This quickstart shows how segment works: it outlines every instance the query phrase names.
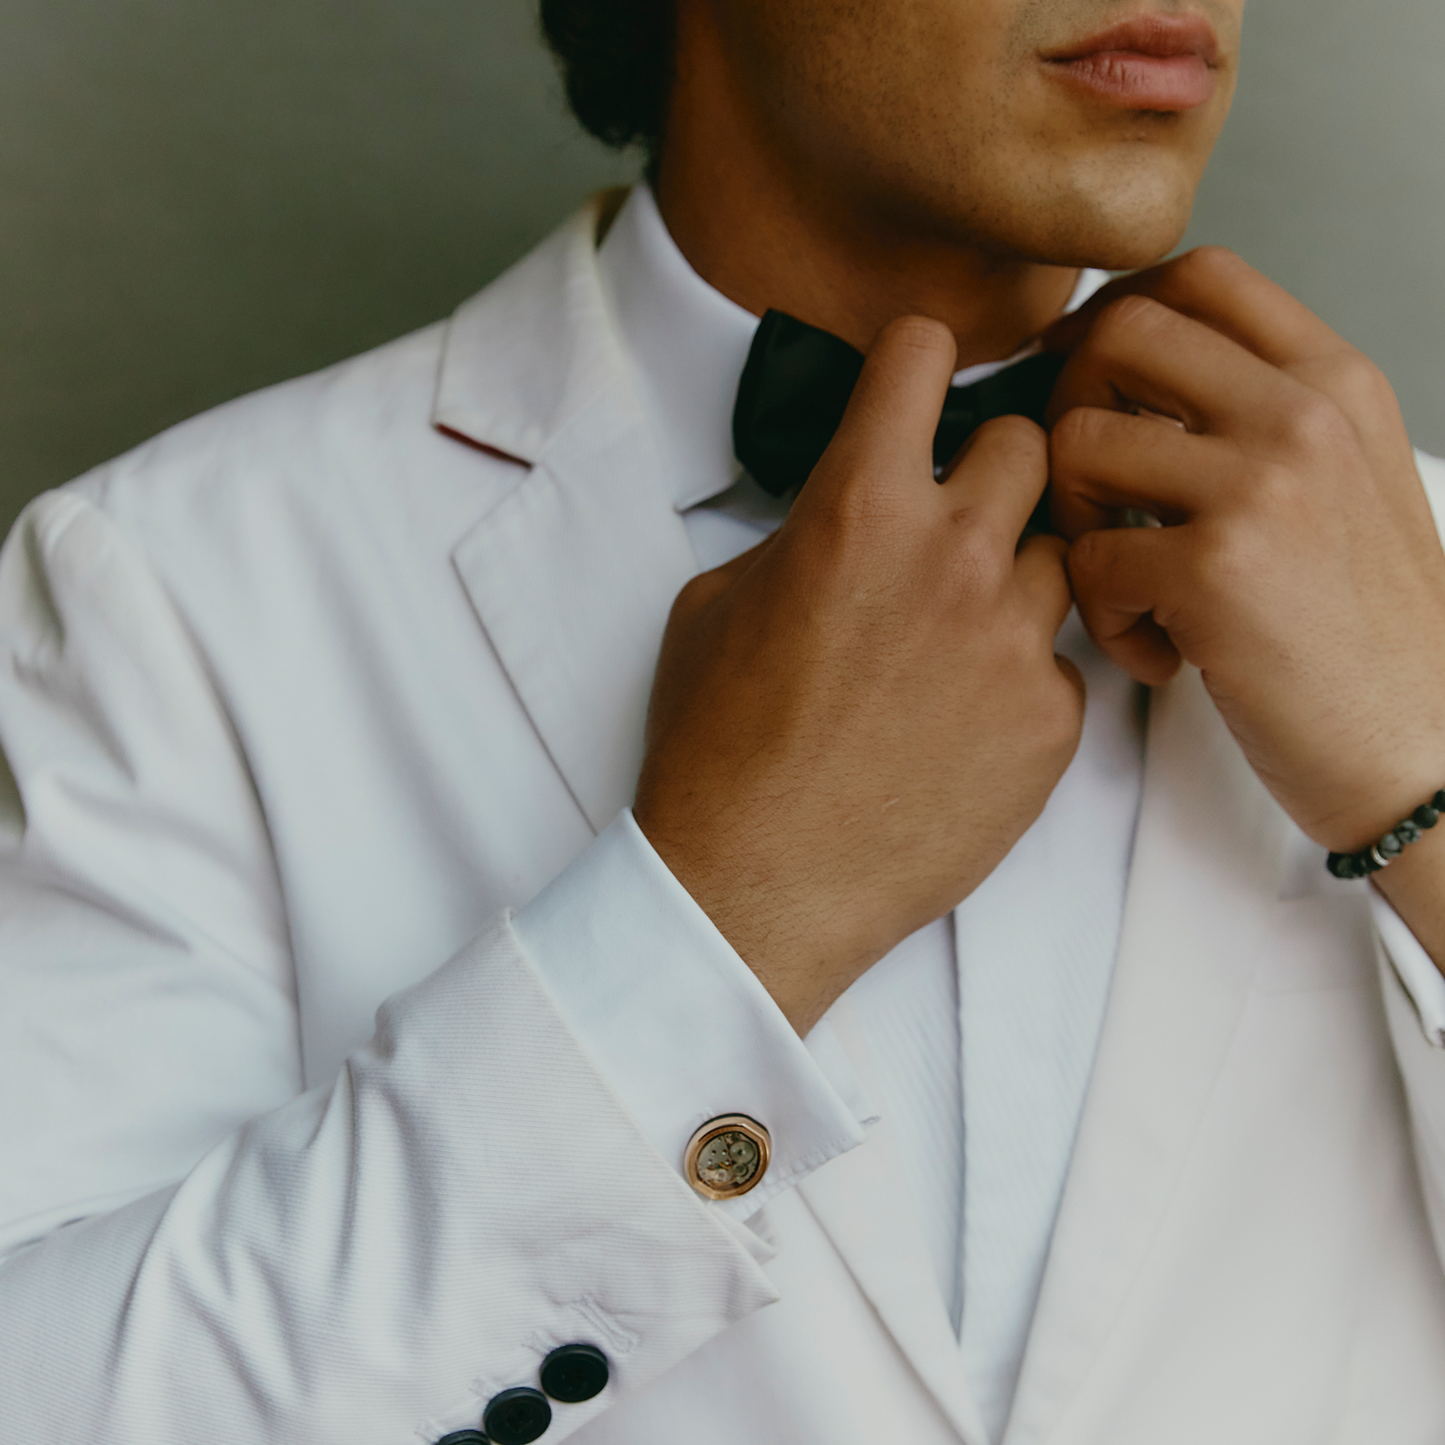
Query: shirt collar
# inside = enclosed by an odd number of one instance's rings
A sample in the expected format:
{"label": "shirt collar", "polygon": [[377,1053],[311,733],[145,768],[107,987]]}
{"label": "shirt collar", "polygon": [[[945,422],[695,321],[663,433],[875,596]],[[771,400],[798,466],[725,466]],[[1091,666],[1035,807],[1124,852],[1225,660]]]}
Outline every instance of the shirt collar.
{"label": "shirt collar", "polygon": [[682,511],[731,487],[739,474],[732,448],[731,417],[738,383],[759,319],[706,283],[690,266],[668,233],[648,186],[635,186],[608,231],[598,253],[598,270],[607,304],[632,362],[677,511]]}
{"label": "shirt collar", "polygon": [[[741,472],[732,449],[732,412],[738,384],[759,320],[704,281],[689,265],[665,226],[648,185],[634,187],[606,234],[597,256],[599,277],[609,311],[636,370],[638,384],[676,509],[682,512],[731,488]],[[1085,269],[1066,309],[1074,310],[1110,278],[1106,272]],[[1038,348],[1032,346],[1005,360],[972,366],[954,376],[956,385],[978,381]]]}

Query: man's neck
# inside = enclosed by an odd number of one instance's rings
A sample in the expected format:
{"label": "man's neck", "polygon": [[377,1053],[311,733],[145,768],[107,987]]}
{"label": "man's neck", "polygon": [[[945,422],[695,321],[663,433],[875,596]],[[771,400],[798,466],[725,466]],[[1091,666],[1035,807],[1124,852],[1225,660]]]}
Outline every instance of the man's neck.
{"label": "man's neck", "polygon": [[898,215],[898,208],[870,205],[865,197],[837,198],[787,170],[759,137],[731,134],[741,123],[735,106],[694,93],[686,106],[674,109],[655,184],[659,209],[676,244],[696,272],[725,296],[758,316],[773,307],[834,333],[864,351],[885,323],[902,314],[922,314],[944,322],[956,334],[959,367],[1007,358],[1061,314],[1078,282],[1079,270],[993,255],[929,227],[925,218]]}

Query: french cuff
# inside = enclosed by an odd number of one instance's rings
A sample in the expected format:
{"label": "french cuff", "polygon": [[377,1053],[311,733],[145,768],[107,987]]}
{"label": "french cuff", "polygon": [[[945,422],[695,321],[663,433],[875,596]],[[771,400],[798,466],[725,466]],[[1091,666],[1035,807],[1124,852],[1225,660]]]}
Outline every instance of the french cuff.
{"label": "french cuff", "polygon": [[770,995],[650,845],[626,809],[562,874],[510,920],[520,945],[548,986],[563,1016],[594,1063],[661,1155],[683,1175],[690,1144],[708,1122],[734,1115],[763,1126],[768,1144],[766,1169],[747,1192],[709,1202],[740,1222],[821,1165],[863,1141],[864,1127],[876,1118],[840,1045],[825,1021],[801,1041]]}
{"label": "french cuff", "polygon": [[1402,985],[1410,997],[1428,1042],[1435,1048],[1445,1049],[1445,978],[1409,928],[1379,891],[1371,887],[1369,894],[1374,924],[1385,951]]}

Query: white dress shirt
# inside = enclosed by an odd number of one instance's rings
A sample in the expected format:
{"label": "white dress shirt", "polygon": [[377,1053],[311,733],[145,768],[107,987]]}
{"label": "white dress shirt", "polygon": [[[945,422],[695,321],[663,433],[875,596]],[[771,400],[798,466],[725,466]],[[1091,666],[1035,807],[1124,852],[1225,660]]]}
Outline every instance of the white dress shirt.
{"label": "white dress shirt", "polygon": [[[770,1198],[857,1141],[879,1114],[888,1121],[914,1219],[960,1339],[964,1367],[993,1439],[1003,1434],[1026,1344],[1107,1002],[1141,793],[1145,710],[1141,692],[1094,647],[1072,615],[1057,645],[1083,672],[1089,697],[1079,749],[1041,816],[994,872],[953,914],[913,934],[853,985],[846,995],[873,1060],[867,1089],[854,1077],[826,1016],[802,1044],[757,980],[672,876],[627,813],[514,921],[522,944],[538,962],[569,1022],[665,1158],[678,1165],[690,1133],[708,1117],[735,1110],[759,1117],[782,1145],[762,1186],[718,1208],[747,1220]],[[672,242],[648,189],[639,186],[617,216],[598,253],[603,287],[700,568],[719,566],[772,532],[788,509],[743,475],[731,452],[731,414],[736,387],[758,320],[701,281]],[[1445,1039],[1445,982],[1381,899],[1384,935],[1424,1018]],[[1095,271],[1082,277],[1075,305],[1107,278]],[[602,957],[608,968],[586,972],[567,961]],[[697,1049],[695,1019],[708,1019],[707,1047]],[[968,369],[957,381],[975,380],[1001,363]]]}

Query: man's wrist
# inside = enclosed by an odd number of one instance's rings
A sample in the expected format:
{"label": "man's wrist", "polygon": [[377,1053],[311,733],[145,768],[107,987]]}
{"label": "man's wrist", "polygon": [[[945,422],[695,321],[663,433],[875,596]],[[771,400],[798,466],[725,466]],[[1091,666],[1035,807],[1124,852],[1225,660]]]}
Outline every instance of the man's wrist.
{"label": "man's wrist", "polygon": [[[847,935],[846,910],[821,898],[822,890],[811,890],[795,881],[806,873],[801,866],[791,871],[764,848],[724,851],[712,840],[682,842],[641,805],[634,812],[635,823],[664,865],[762,984],[799,1036],[803,1038],[854,979],[874,960]],[[793,872],[788,886],[780,885],[779,873]]]}

